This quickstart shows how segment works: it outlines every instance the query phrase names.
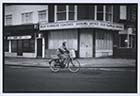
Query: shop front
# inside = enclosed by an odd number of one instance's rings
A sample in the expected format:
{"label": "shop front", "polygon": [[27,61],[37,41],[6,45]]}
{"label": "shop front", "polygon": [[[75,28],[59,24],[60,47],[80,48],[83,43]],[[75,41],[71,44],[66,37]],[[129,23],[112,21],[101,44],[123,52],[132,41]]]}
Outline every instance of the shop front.
{"label": "shop front", "polygon": [[22,25],[18,26],[12,26],[8,27],[8,26],[4,28],[4,32],[8,34],[8,35],[3,36],[5,37],[4,40],[4,49],[8,49],[6,50],[5,51],[5,56],[8,57],[34,57],[32,58],[36,57],[36,49],[35,47],[36,43],[36,38],[35,40],[37,32],[36,26],[38,25]]}
{"label": "shop front", "polygon": [[76,53],[77,57],[84,58],[100,57],[107,56],[112,56],[113,52],[113,33],[124,29],[124,26],[121,24],[108,22],[89,20],[83,20],[79,21],[75,21],[63,22],[50,23],[42,22],[39,24],[40,32],[43,32],[41,33],[46,34],[47,32],[47,36],[44,35],[45,39],[45,45],[48,47],[45,47],[45,50],[43,54],[45,54],[45,58],[50,58],[51,55],[55,55],[56,53],[56,49],[61,45],[63,41],[66,41],[67,43],[68,48],[73,49],[77,52]]}

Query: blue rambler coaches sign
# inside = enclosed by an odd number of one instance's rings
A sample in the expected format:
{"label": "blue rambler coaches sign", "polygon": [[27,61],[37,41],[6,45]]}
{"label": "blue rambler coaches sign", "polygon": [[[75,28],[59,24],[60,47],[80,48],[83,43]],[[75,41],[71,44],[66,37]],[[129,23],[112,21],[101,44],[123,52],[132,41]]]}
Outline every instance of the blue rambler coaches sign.
{"label": "blue rambler coaches sign", "polygon": [[40,30],[48,30],[63,29],[67,29],[82,28],[98,28],[112,30],[124,30],[124,25],[123,24],[108,22],[99,21],[89,20],[91,21],[87,20],[83,20],[85,21],[76,21],[62,22],[50,23],[44,22],[40,22],[39,27]]}

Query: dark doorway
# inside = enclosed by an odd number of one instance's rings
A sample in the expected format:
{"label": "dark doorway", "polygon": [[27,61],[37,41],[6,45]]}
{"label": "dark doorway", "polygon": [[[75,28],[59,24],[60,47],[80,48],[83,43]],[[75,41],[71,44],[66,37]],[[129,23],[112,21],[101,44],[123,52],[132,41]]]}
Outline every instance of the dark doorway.
{"label": "dark doorway", "polygon": [[18,56],[22,56],[23,55],[22,44],[22,40],[18,40],[17,43],[17,54]]}
{"label": "dark doorway", "polygon": [[42,57],[42,39],[37,39],[37,57]]}

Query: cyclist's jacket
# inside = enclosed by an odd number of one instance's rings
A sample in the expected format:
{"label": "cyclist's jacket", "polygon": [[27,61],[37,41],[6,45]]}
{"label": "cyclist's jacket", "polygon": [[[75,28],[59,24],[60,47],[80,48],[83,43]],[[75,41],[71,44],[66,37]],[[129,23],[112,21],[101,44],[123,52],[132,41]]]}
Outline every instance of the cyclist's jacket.
{"label": "cyclist's jacket", "polygon": [[60,53],[60,54],[69,53],[68,48],[67,50],[66,46],[63,46],[63,45],[59,47],[58,50]]}

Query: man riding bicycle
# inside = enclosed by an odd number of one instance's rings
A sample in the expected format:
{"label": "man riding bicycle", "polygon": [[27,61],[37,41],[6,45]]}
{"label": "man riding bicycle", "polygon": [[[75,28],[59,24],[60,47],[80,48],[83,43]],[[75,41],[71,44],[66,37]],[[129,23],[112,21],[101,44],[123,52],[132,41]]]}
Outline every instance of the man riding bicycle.
{"label": "man riding bicycle", "polygon": [[62,65],[67,57],[68,57],[69,51],[66,46],[66,42],[64,41],[61,46],[57,49],[57,56],[58,56],[61,63]]}

